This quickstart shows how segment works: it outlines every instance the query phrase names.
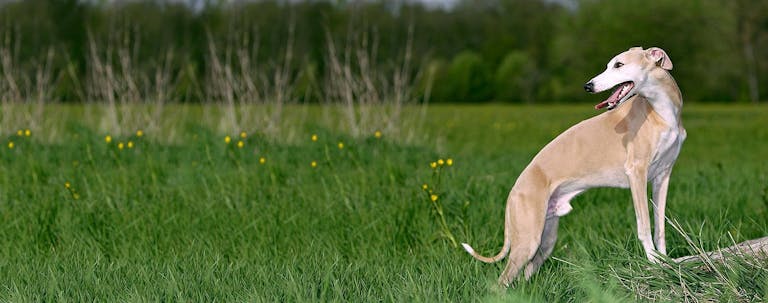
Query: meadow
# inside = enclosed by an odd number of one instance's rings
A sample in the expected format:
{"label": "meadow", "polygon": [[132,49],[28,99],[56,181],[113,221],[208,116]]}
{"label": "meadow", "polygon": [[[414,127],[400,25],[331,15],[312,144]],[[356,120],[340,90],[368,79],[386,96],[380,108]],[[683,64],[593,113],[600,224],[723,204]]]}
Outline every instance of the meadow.
{"label": "meadow", "polygon": [[[574,199],[572,212],[561,219],[559,237],[552,257],[532,279],[504,292],[494,285],[504,263],[489,266],[473,259],[445,235],[448,230],[458,242],[468,242],[486,256],[501,249],[504,199],[519,173],[542,146],[572,124],[597,114],[589,105],[528,106],[478,105],[435,105],[404,108],[414,118],[397,129],[366,127],[355,135],[331,122],[342,119],[318,106],[289,106],[279,132],[250,128],[221,130],[214,109],[198,105],[168,105],[163,123],[153,126],[137,124],[107,131],[93,111],[84,105],[50,105],[37,126],[16,125],[4,119],[0,152],[0,301],[88,301],[275,302],[332,301],[375,302],[518,301],[522,302],[731,301],[761,301],[768,297],[768,274],[765,260],[738,257],[712,267],[696,265],[648,265],[635,234],[634,214],[628,189],[592,189]],[[686,105],[682,118],[688,134],[671,180],[668,207],[669,224],[667,230],[669,256],[678,257],[768,235],[768,107],[740,105]]]}

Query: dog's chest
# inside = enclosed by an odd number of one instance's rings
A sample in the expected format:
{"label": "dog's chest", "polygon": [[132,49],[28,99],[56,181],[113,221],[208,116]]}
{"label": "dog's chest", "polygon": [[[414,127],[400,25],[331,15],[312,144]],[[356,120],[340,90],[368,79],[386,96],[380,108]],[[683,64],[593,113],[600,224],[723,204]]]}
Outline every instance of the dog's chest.
{"label": "dog's chest", "polygon": [[649,179],[653,178],[662,173],[669,171],[674,164],[680,151],[682,144],[685,139],[686,135],[685,129],[681,127],[675,127],[661,132],[656,148],[656,152],[653,155],[649,169]]}

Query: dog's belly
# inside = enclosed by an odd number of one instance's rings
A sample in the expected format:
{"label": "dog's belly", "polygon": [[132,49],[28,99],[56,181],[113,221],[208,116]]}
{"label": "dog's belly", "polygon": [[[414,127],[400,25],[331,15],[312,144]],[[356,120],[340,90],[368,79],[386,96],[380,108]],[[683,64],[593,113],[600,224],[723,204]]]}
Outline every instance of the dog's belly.
{"label": "dog's belly", "polygon": [[569,213],[573,209],[569,201],[577,195],[588,189],[598,187],[610,187],[629,188],[629,182],[627,177],[622,170],[607,170],[580,178],[567,181],[559,185],[553,192],[548,203],[547,212],[547,217],[563,216]]}
{"label": "dog's belly", "polygon": [[629,180],[627,176],[623,170],[619,169],[615,169],[613,170],[608,170],[597,173],[575,181],[573,186],[578,186],[584,189],[592,188],[597,187],[608,187],[629,188]]}

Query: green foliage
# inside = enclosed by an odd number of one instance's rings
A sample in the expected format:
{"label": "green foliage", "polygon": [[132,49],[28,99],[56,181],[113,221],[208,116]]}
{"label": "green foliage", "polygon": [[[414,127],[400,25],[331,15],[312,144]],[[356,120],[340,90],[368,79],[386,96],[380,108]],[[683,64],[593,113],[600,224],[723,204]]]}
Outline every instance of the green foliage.
{"label": "green foliage", "polygon": [[[114,65],[122,64],[117,54],[106,55],[107,50],[128,52],[133,72],[146,75],[139,83],[145,91],[153,90],[149,84],[169,52],[175,54],[168,62],[172,86],[169,101],[204,102],[214,76],[209,73],[211,66],[210,45],[215,45],[225,64],[238,65],[237,51],[245,49],[253,56],[252,61],[270,77],[270,68],[279,64],[288,43],[292,41],[294,60],[289,69],[292,79],[308,76],[306,68],[315,69],[314,82],[321,87],[326,83],[329,36],[343,50],[356,35],[369,38],[368,48],[376,48],[370,67],[385,68],[400,64],[412,28],[410,80],[423,73],[422,69],[435,60],[450,62],[433,86],[432,101],[461,102],[499,101],[528,102],[553,100],[594,101],[596,97],[584,93],[581,88],[584,82],[599,72],[610,57],[632,46],[658,46],[667,50],[675,64],[674,74],[686,96],[686,101],[736,101],[765,99],[768,68],[762,50],[768,48],[768,7],[764,1],[682,1],[664,0],[642,1],[561,1],[575,6],[564,6],[557,1],[498,0],[477,1],[463,0],[450,10],[430,9],[417,3],[382,1],[208,1],[202,6],[189,5],[182,1],[54,1],[33,0],[29,1],[7,1],[0,5],[0,39],[13,64],[0,67],[24,75],[37,75],[40,68],[52,70],[49,98],[65,102],[84,101],[96,81],[89,72],[95,65],[90,41],[94,42],[104,58],[109,57]],[[290,95],[315,98],[307,94],[308,78],[303,78]],[[29,95],[38,87],[33,76],[17,80]],[[50,65],[42,63],[50,50],[56,55]],[[508,56],[515,53],[527,55],[526,63]],[[482,58],[480,65],[468,53]],[[475,73],[460,77],[457,72]],[[295,28],[293,36],[288,33],[289,28]]]}
{"label": "green foliage", "polygon": [[479,54],[467,50],[456,55],[442,75],[436,79],[435,99],[440,100],[454,102],[473,102],[488,101],[491,96],[491,78],[488,69]]}
{"label": "green foliage", "polygon": [[[741,46],[737,39],[734,15],[731,4],[715,1],[674,1],[670,0],[642,1],[590,1],[584,2],[574,19],[563,20],[560,26],[560,40],[553,50],[552,59],[561,62],[562,68],[557,70],[557,76],[564,80],[581,78],[580,84],[603,70],[607,60],[616,54],[632,46],[661,47],[667,51],[674,63],[673,74],[685,95],[686,100],[707,101],[738,100],[739,86],[717,84],[744,81],[740,59]],[[591,98],[584,94],[580,86],[569,86],[565,94],[572,98],[580,99]]]}
{"label": "green foliage", "polygon": [[506,55],[496,71],[494,82],[495,86],[495,99],[498,101],[522,101],[529,103],[533,101],[533,93],[535,88],[533,86],[536,73],[535,63],[526,52],[519,51],[512,51]]}
{"label": "green foliage", "polygon": [[423,102],[429,102],[433,98],[435,83],[444,72],[445,66],[445,62],[442,60],[437,60],[433,59],[426,63],[422,71],[415,80],[415,92],[418,98]]}
{"label": "green foliage", "polygon": [[295,84],[294,93],[297,98],[303,99],[306,101],[318,101],[316,96],[319,96],[321,87],[318,79],[319,75],[317,64],[311,62],[307,62],[302,65]]}

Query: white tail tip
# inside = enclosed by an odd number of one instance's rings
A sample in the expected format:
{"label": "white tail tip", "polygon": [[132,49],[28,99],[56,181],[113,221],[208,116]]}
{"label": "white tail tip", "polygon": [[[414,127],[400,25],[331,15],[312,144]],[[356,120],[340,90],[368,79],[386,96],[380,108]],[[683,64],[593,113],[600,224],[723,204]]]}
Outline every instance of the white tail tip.
{"label": "white tail tip", "polygon": [[466,243],[461,243],[462,246],[469,254],[474,255],[475,253],[475,252],[471,246]]}

